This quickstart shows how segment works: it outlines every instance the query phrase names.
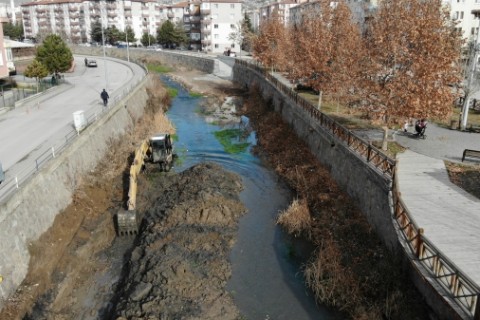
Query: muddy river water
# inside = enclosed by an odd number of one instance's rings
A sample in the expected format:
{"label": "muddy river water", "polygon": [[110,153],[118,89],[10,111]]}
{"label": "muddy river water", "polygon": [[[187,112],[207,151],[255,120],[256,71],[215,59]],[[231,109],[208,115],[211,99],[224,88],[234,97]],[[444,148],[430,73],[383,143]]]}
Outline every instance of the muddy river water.
{"label": "muddy river water", "polygon": [[179,172],[199,162],[212,161],[221,164],[225,169],[239,174],[242,178],[245,188],[241,195],[241,200],[249,211],[240,221],[238,239],[231,253],[232,275],[227,287],[242,315],[247,319],[336,319],[335,313],[322,306],[318,306],[303,282],[301,270],[301,251],[309,249],[305,246],[294,242],[276,225],[275,220],[279,212],[287,207],[294,195],[282,184],[273,171],[262,165],[261,160],[250,153],[250,149],[255,143],[255,132],[249,132],[237,138],[231,138],[232,143],[241,143],[248,146],[241,152],[228,153],[214,133],[227,129],[238,129],[241,124],[233,124],[228,127],[207,123],[204,116],[198,114],[200,98],[191,97],[188,92],[177,83],[164,78],[167,85],[178,90],[178,95],[173,99],[171,108],[168,112],[168,117],[175,124],[178,140],[174,142],[179,159],[173,170]]}

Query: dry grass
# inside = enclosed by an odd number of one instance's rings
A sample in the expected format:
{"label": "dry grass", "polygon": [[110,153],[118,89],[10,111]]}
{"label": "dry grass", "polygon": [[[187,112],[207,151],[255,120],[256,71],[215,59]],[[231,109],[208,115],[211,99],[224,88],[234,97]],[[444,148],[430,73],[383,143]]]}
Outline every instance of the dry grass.
{"label": "dry grass", "polygon": [[311,218],[309,208],[306,200],[301,200],[295,199],[288,208],[281,212],[277,219],[277,223],[283,226],[289,234],[294,234],[292,235],[298,236],[303,233],[307,238],[310,238],[311,224]]}

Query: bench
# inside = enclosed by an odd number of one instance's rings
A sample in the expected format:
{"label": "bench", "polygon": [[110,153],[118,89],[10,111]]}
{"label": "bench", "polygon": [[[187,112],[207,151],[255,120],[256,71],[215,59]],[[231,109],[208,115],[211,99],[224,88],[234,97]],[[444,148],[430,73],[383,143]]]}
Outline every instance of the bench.
{"label": "bench", "polygon": [[465,149],[463,153],[462,159],[462,163],[464,161],[466,157],[473,158],[475,158],[480,159],[480,151],[468,149]]}

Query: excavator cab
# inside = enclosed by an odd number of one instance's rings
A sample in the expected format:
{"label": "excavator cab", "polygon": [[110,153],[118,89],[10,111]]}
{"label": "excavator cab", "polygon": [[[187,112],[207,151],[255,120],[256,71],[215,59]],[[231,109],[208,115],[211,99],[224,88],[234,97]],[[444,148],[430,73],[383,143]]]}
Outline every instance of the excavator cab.
{"label": "excavator cab", "polygon": [[149,154],[148,154],[150,162],[155,163],[159,163],[160,167],[163,171],[168,171],[171,169],[173,161],[173,147],[172,140],[170,134],[166,133],[160,133],[153,136],[149,138]]}

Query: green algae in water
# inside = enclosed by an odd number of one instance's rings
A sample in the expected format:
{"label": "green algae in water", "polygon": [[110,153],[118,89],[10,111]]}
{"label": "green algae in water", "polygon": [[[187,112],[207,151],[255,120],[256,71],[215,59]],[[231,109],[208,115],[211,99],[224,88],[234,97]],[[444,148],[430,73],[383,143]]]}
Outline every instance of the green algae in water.
{"label": "green algae in water", "polygon": [[198,98],[203,97],[203,94],[198,92],[191,91],[189,94],[191,98]]}
{"label": "green algae in water", "polygon": [[147,64],[147,68],[150,72],[154,72],[162,74],[165,73],[171,72],[173,70],[170,67],[158,64],[150,63],[151,64]]}
{"label": "green algae in water", "polygon": [[170,87],[167,87],[167,91],[169,96],[171,97],[169,98],[174,98],[178,96],[178,89]]}
{"label": "green algae in water", "polygon": [[242,139],[243,131],[239,129],[227,129],[223,130],[214,132],[214,135],[224,148],[225,152],[232,154],[236,154],[240,153],[245,152],[248,147],[251,144],[247,142],[237,142]]}

